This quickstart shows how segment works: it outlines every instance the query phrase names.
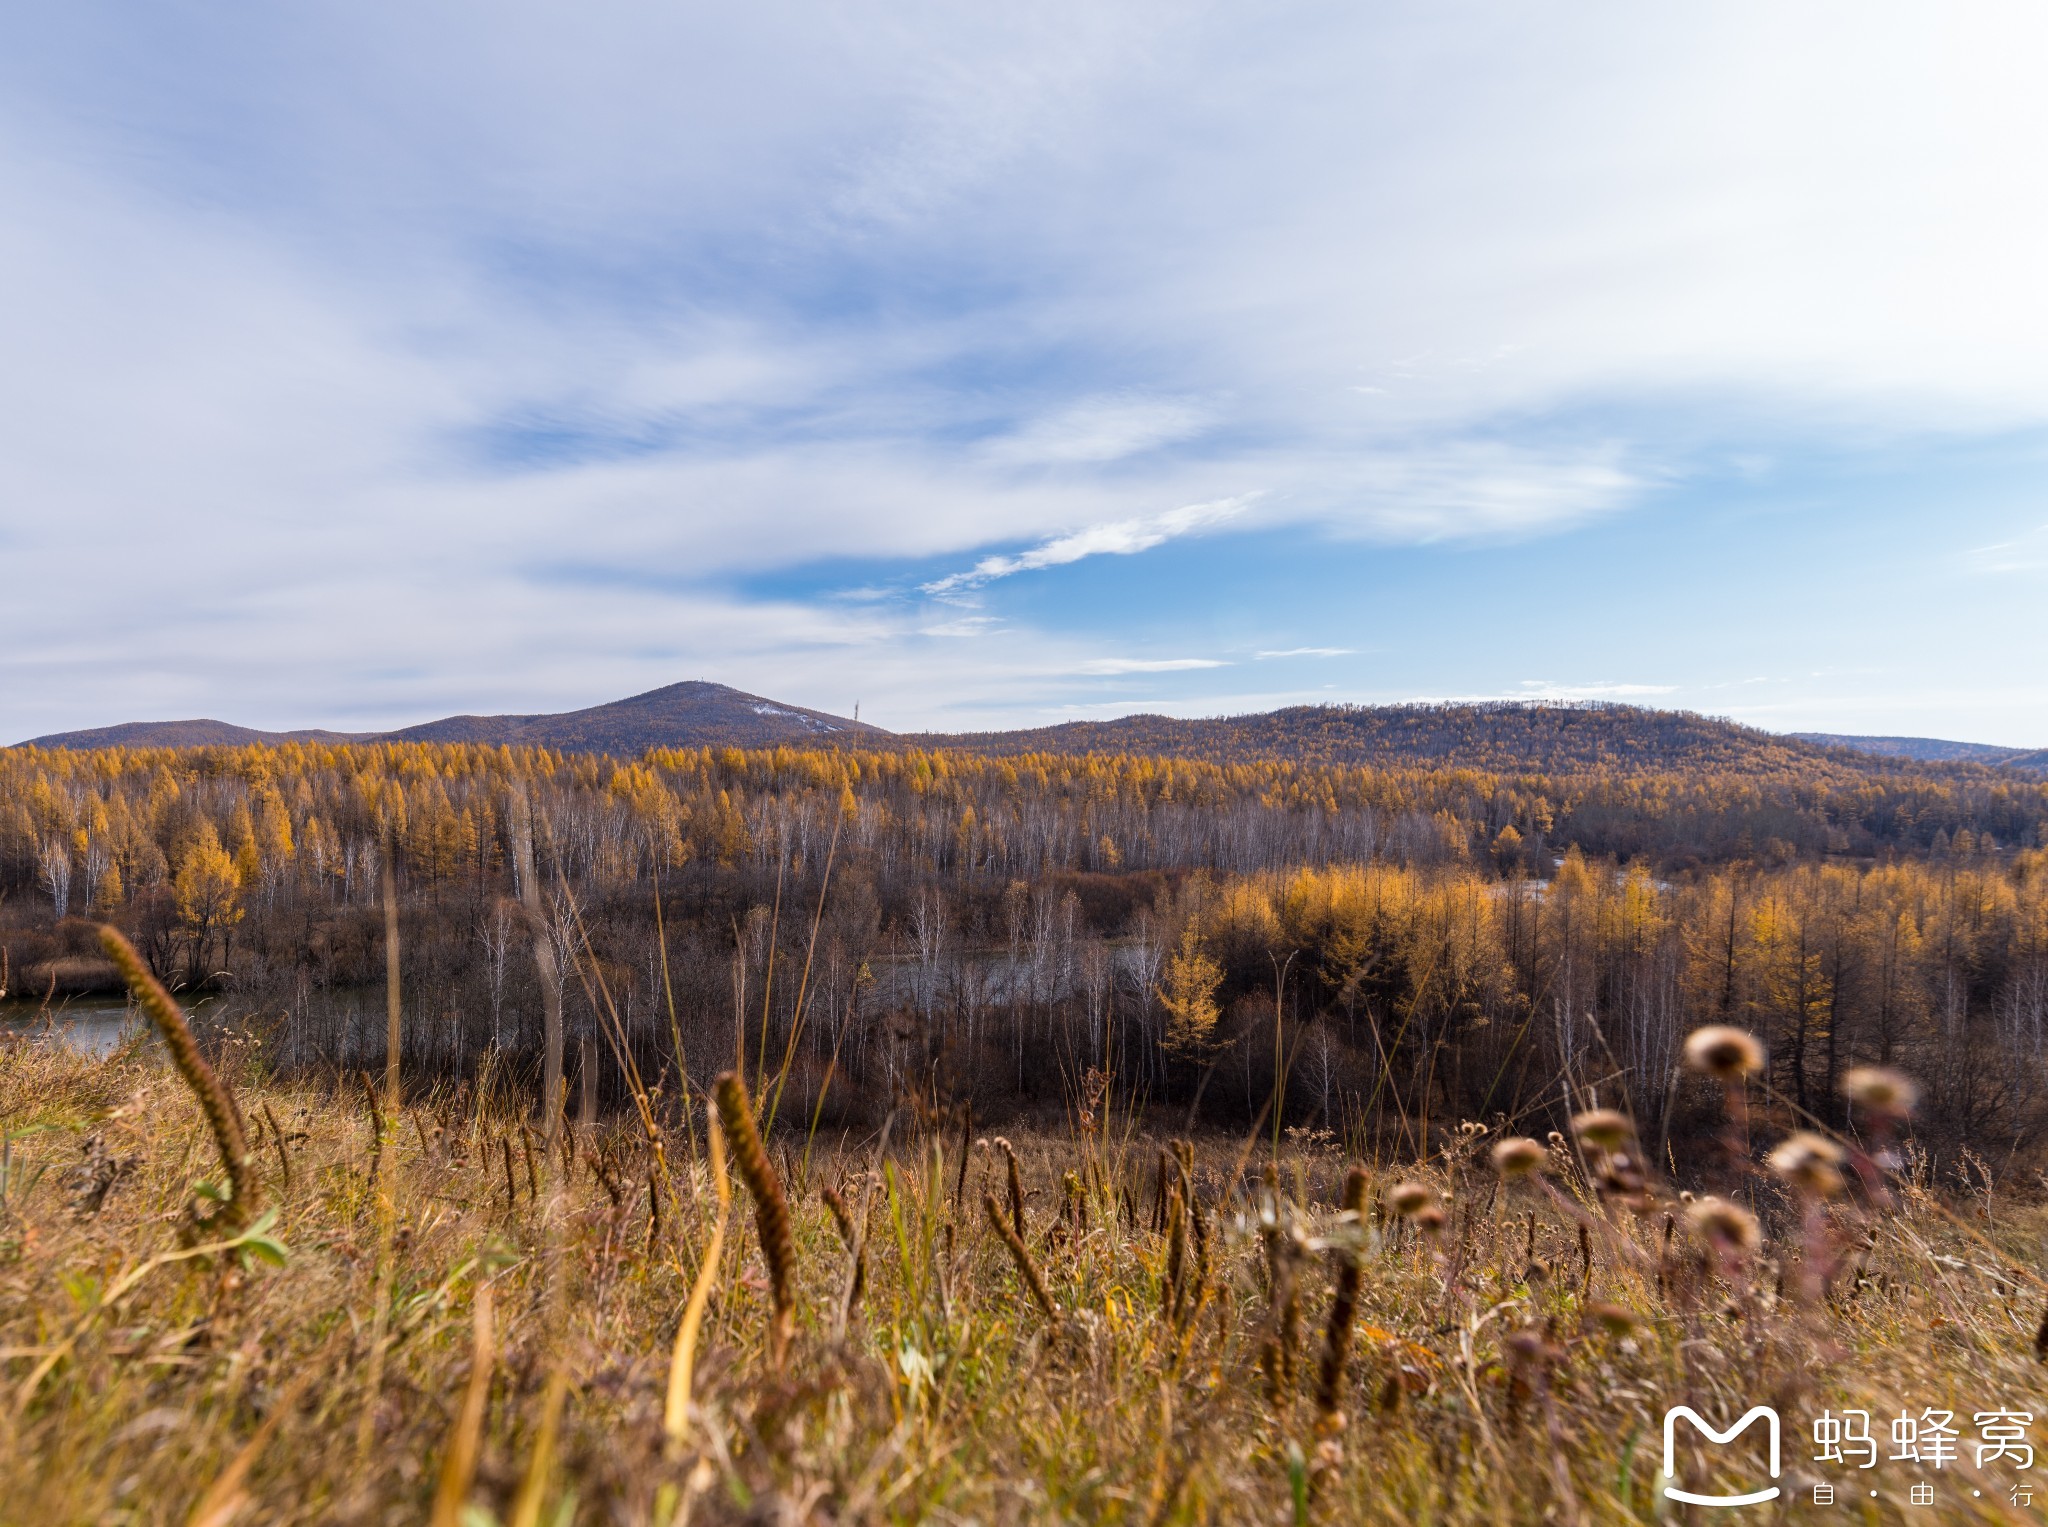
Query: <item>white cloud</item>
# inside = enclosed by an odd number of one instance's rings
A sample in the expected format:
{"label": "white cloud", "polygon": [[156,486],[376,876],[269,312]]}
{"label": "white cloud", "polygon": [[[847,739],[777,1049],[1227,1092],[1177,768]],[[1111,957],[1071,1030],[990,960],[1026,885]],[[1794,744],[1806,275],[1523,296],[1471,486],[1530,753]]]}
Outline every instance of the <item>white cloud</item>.
{"label": "white cloud", "polygon": [[1257,660],[1269,660],[1308,657],[1322,658],[1352,655],[1356,649],[1325,647],[1300,647],[1287,649],[1258,651],[1254,655]]}
{"label": "white cloud", "polygon": [[989,444],[984,454],[993,463],[1008,466],[1113,462],[1189,438],[1199,432],[1206,416],[1192,405],[1168,400],[1126,396],[1088,399],[1040,419]]}
{"label": "white cloud", "polygon": [[1173,538],[1223,523],[1242,513],[1250,499],[1238,498],[1189,505],[1149,517],[1092,526],[1057,537],[1017,555],[993,555],[982,559],[971,569],[922,584],[922,592],[943,597],[1019,573],[1072,563],[1095,555],[1132,555],[1158,546]]}
{"label": "white cloud", "polygon": [[2043,525],[2010,540],[1974,548],[1966,554],[1966,565],[1975,572],[1991,574],[2010,574],[2048,570],[2048,525]]}
{"label": "white cloud", "polygon": [[1397,703],[1412,704],[1478,704],[1504,702],[1568,702],[1645,699],[1673,695],[1679,691],[1679,685],[1605,682],[1562,684],[1546,680],[1524,680],[1517,689],[1503,692],[1423,695],[1409,696]]}
{"label": "white cloud", "polygon": [[1081,662],[1074,671],[1087,675],[1108,676],[1147,673],[1160,673],[1211,669],[1229,666],[1221,660],[1188,658],[1164,659],[1103,658]]}

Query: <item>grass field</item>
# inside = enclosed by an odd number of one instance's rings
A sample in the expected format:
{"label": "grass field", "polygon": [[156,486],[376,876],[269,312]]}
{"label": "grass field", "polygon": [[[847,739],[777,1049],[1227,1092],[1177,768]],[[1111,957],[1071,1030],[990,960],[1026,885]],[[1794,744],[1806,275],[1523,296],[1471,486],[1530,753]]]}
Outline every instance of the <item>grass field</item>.
{"label": "grass field", "polygon": [[[1281,1139],[1207,1140],[1168,1156],[1124,1121],[1078,1114],[1068,1131],[1003,1143],[897,1114],[884,1142],[777,1137],[764,1160],[735,1119],[730,1215],[722,1217],[704,1099],[670,1100],[658,1152],[637,1120],[545,1141],[490,1084],[388,1107],[360,1085],[266,1082],[254,1049],[228,1047],[219,1071],[248,1134],[243,1196],[230,1203],[209,1118],[154,1040],[98,1061],[21,1038],[1,1044],[0,1519],[10,1523],[300,1521],[568,1523],[709,1520],[1607,1522],[1713,1518],[1662,1498],[1662,1413],[1682,1402],[1722,1425],[1761,1402],[1784,1416],[1784,1497],[1726,1520],[2031,1520],[2045,1506],[2014,1507],[2015,1454],[1977,1463],[1978,1412],[2039,1412],[2040,1212],[1997,1186],[1941,1201],[1913,1182],[1910,1153],[1879,1201],[1857,1186],[1822,1198],[1705,1151],[1700,1173],[1765,1204],[1776,1233],[1752,1249],[1749,1221],[1638,1181],[1628,1157],[1554,1139],[1502,1175],[1490,1132],[1468,1125],[1433,1160],[1352,1171],[1326,1140]],[[1877,1466],[1814,1462],[1813,1420],[1853,1405],[1872,1413]],[[1678,1484],[1727,1492],[1755,1486],[1760,1450],[1684,1444]],[[1894,1459],[1893,1417],[1952,1411],[1958,1456],[1939,1467]],[[1786,1164],[1809,1188],[1834,1188],[1825,1160]],[[1816,1482],[1837,1489],[1834,1508],[1810,1504]]]}

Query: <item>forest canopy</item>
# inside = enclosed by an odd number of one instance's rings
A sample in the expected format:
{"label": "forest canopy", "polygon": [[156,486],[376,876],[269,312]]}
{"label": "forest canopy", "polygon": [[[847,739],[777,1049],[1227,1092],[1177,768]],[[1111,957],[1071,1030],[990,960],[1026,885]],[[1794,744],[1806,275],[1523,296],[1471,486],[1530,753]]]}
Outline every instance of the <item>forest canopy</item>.
{"label": "forest canopy", "polygon": [[653,750],[635,759],[478,746],[301,743],[231,748],[0,751],[0,956],[17,1000],[118,989],[92,938],[92,919],[122,926],[156,969],[217,1017],[262,1027],[275,1064],[353,1069],[382,1059],[380,878],[389,865],[403,916],[409,1075],[466,1075],[488,1055],[523,1076],[557,1043],[573,1088],[600,1107],[619,1095],[606,1004],[644,1072],[699,1087],[737,1055],[781,1060],[797,1105],[816,1118],[865,1118],[907,1091],[973,1101],[982,1114],[1060,1107],[1091,1070],[1154,1107],[1240,1124],[1277,1098],[1289,1126],[1413,1140],[1465,1117],[1559,1118],[1572,1099],[1625,1097],[1649,1126],[1684,1131],[1692,1096],[1676,1079],[1676,1045],[1700,1021],[1740,1021],[1765,1037],[1783,1096],[1824,1115],[1848,1065],[1909,1062],[1927,1080],[1929,1137],[2031,1143],[2046,1122],[2037,1077],[2048,1035],[2048,784],[1986,770],[1837,766],[1729,771],[1577,766],[1549,774],[1438,767],[884,748]]}

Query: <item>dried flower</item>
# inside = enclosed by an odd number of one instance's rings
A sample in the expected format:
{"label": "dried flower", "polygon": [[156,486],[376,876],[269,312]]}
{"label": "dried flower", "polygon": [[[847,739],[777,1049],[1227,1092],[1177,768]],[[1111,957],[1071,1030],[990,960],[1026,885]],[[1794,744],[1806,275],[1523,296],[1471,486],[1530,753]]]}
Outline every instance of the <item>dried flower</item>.
{"label": "dried flower", "polygon": [[1602,1301],[1590,1306],[1588,1312],[1594,1321],[1609,1333],[1617,1336],[1626,1334],[1633,1329],[1637,1319],[1632,1311],[1618,1304]]}
{"label": "dried flower", "polygon": [[1572,1121],[1574,1132],[1582,1143],[1605,1151],[1618,1150],[1626,1146],[1634,1135],[1633,1125],[1626,1116],[1613,1109],[1595,1109],[1576,1115]]}
{"label": "dried flower", "polygon": [[1388,1191],[1386,1201],[1389,1208],[1396,1215],[1404,1219],[1415,1218],[1427,1208],[1432,1208],[1434,1194],[1426,1184],[1412,1181],[1406,1181],[1396,1185]]}
{"label": "dried flower", "polygon": [[1725,1251],[1745,1252],[1754,1250],[1761,1240],[1756,1217],[1741,1206],[1715,1196],[1706,1196],[1695,1201],[1686,1211],[1687,1224],[1698,1234]]}
{"label": "dried flower", "polygon": [[1497,1142],[1491,1153],[1492,1165],[1503,1177],[1514,1178],[1541,1171],[1548,1155],[1541,1143],[1526,1137],[1510,1137]]}
{"label": "dried flower", "polygon": [[1857,1067],[1847,1071],[1842,1080],[1842,1093],[1853,1103],[1873,1114],[1899,1120],[1911,1114],[1918,1101],[1918,1086],[1912,1079],[1895,1070],[1875,1067]]}
{"label": "dried flower", "polygon": [[1683,1051],[1685,1063],[1689,1068],[1730,1083],[1739,1081],[1761,1071],[1765,1063],[1765,1052],[1760,1042],[1747,1031],[1727,1025],[1709,1025],[1696,1030],[1688,1036]]}
{"label": "dried flower", "polygon": [[1813,1132],[1799,1131],[1789,1136],[1771,1152],[1767,1162],[1773,1171],[1799,1189],[1816,1197],[1832,1197],[1842,1189],[1843,1183],[1839,1168],[1844,1158],[1842,1150],[1831,1141]]}

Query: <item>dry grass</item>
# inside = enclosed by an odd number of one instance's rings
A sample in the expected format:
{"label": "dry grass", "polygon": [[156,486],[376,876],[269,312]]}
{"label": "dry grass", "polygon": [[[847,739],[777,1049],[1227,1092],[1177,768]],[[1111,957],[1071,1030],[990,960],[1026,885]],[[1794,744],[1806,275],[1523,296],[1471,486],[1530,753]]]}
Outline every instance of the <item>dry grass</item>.
{"label": "dry grass", "polygon": [[[92,1061],[19,1040],[0,1045],[5,1174],[0,1233],[0,1518],[11,1523],[250,1521],[678,1522],[695,1519],[1505,1522],[1659,1520],[1662,1411],[1680,1401],[1725,1419],[1760,1401],[1785,1412],[1788,1486],[1855,1475],[1809,1464],[1811,1417],[1853,1403],[1877,1412],[1955,1410],[1963,1457],[1935,1473],[1936,1510],[1905,1504],[1913,1466],[1883,1461],[1856,1486],[1861,1520],[2006,1520],[2010,1466],[1971,1463],[1972,1411],[2036,1406],[2039,1211],[1996,1198],[1949,1207],[1910,1187],[1880,1216],[1817,1202],[1768,1214],[1785,1231],[1756,1252],[1696,1234],[1655,1184],[1599,1192],[1567,1145],[1548,1150],[1549,1177],[1502,1181],[1486,1162],[1493,1137],[1468,1129],[1448,1154],[1360,1181],[1364,1216],[1340,1215],[1349,1165],[1329,1151],[1289,1154],[1269,1180],[1228,1141],[1177,1154],[1170,1181],[1149,1139],[1017,1137],[1015,1200],[1005,1151],[975,1149],[962,1183],[956,1130],[913,1133],[899,1116],[886,1158],[821,1142],[802,1181],[798,1153],[770,1145],[786,1192],[795,1331],[778,1366],[777,1277],[737,1219],[710,1274],[685,1417],[668,1415],[679,1325],[720,1210],[708,1160],[663,1190],[643,1128],[573,1134],[536,1153],[511,1105],[491,1094],[416,1100],[392,1123],[386,1182],[372,1182],[377,1143],[360,1088],[269,1084],[231,1055],[218,1067],[252,1129],[273,1239],[216,1251],[193,1243],[185,1208],[211,1151],[200,1107],[153,1045]],[[381,1188],[395,1203],[385,1363],[370,1391]],[[1330,1341],[1332,1287],[1356,1257],[1348,1342]],[[1436,1195],[1405,1221],[1383,1214],[1388,1188],[1414,1180]]]}

